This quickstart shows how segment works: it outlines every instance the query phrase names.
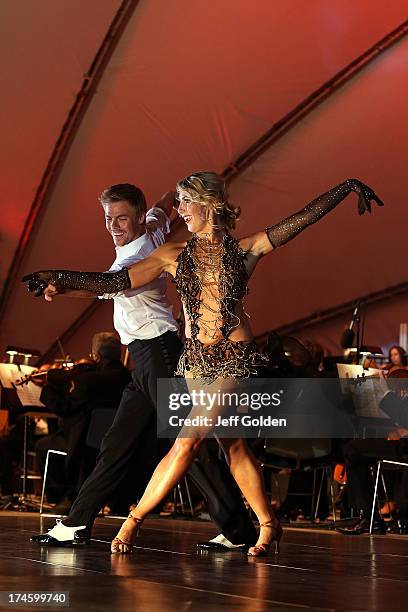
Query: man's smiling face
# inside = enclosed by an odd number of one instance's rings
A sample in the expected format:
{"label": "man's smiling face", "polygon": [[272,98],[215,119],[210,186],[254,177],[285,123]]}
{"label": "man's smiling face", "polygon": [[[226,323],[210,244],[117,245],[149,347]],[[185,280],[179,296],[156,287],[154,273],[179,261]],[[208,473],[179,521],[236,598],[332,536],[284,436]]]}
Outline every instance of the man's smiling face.
{"label": "man's smiling face", "polygon": [[115,247],[119,247],[128,244],[143,234],[145,230],[144,223],[144,215],[139,219],[136,218],[136,214],[134,208],[125,200],[109,202],[103,204],[105,215],[105,222],[107,230],[111,234]]}

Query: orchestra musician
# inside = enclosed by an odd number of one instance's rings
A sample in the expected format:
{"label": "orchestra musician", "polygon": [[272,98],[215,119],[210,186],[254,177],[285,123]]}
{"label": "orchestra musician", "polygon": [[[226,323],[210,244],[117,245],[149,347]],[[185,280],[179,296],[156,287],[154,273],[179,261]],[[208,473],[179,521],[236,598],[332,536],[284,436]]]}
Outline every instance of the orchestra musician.
{"label": "orchestra musician", "polygon": [[[390,418],[393,424],[392,428],[388,435],[388,439],[358,439],[352,440],[345,445],[344,450],[350,505],[359,512],[359,517],[355,524],[350,527],[338,528],[337,530],[345,535],[358,535],[369,532],[370,523],[374,492],[374,487],[370,467],[381,459],[396,461],[408,461],[408,398],[403,397],[389,388],[384,375],[381,371],[379,379],[384,395],[380,403],[380,407]],[[402,532],[406,532],[408,516],[408,471],[404,470],[395,489],[395,496],[399,511],[399,518]],[[375,508],[372,533],[385,533],[385,524],[376,507]]]}
{"label": "orchestra musician", "polygon": [[388,355],[388,363],[381,366],[381,369],[387,371],[388,375],[398,370],[403,370],[407,368],[407,355],[405,351],[400,345],[395,345],[390,347]]}
{"label": "orchestra musician", "polygon": [[[37,463],[43,475],[47,453],[49,449],[67,452],[64,471],[62,473],[58,461],[49,462],[47,479],[47,495],[49,503],[59,503],[59,512],[64,513],[69,509],[83,481],[93,466],[85,464],[85,441],[91,414],[93,409],[117,409],[124,389],[131,379],[130,371],[121,363],[121,343],[114,333],[107,332],[99,332],[92,337],[92,358],[85,367],[81,365],[74,369],[62,372],[52,370],[41,392],[40,398],[46,407],[61,417],[61,425],[57,431],[38,440],[35,446]],[[63,499],[58,494],[64,485],[66,490]]]}

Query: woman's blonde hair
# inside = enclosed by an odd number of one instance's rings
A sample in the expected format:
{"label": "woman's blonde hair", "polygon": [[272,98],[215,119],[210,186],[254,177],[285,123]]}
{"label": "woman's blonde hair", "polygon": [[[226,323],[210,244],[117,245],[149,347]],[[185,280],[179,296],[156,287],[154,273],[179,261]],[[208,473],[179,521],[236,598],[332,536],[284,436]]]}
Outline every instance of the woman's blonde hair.
{"label": "woman's blonde hair", "polygon": [[205,206],[209,205],[208,211],[213,210],[223,225],[229,229],[235,229],[236,221],[240,218],[241,209],[232,205],[228,200],[228,191],[224,179],[219,175],[214,172],[196,172],[178,182],[176,188],[177,192],[184,190],[189,192],[193,201],[197,201],[202,202]]}

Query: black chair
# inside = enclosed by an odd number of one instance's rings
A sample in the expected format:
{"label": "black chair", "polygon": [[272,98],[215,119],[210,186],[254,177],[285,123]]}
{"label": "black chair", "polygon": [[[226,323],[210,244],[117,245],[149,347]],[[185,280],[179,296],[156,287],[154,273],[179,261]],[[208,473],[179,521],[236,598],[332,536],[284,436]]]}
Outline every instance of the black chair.
{"label": "black chair", "polygon": [[385,493],[386,501],[389,502],[389,498],[383,475],[381,471],[383,467],[390,469],[394,469],[400,470],[404,468],[408,468],[408,457],[404,457],[405,461],[395,461],[391,460],[381,459],[377,462],[375,472],[375,481],[373,498],[372,505],[370,524],[370,528],[369,532],[372,533],[372,529],[373,525],[375,508],[376,500],[379,506],[380,506],[378,493],[379,481],[381,475],[383,488]]}
{"label": "black chair", "polygon": [[[332,466],[335,461],[332,451],[332,440],[327,438],[321,439],[303,439],[288,438],[286,439],[265,439],[263,453],[260,459],[260,464],[263,469],[268,468],[276,471],[284,469],[290,469],[291,471],[308,472],[313,472],[313,488],[310,494],[311,498],[311,515],[315,521],[318,514],[323,484],[325,476],[330,479],[330,485],[331,499],[333,511],[333,522],[336,522],[334,496],[332,481]],[[321,470],[321,479],[317,487],[317,474]]]}

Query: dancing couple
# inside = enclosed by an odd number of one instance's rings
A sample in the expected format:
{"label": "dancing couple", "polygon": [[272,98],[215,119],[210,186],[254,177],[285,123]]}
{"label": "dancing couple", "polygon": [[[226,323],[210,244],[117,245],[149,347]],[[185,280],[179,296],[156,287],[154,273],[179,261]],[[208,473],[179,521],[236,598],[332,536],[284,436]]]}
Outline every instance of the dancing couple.
{"label": "dancing couple", "polygon": [[[101,273],[60,270],[40,271],[23,277],[28,289],[36,295],[42,295],[50,284],[59,292],[85,290],[96,295],[120,293],[127,290],[140,288],[167,272],[173,277],[184,308],[186,342],[175,373],[185,377],[188,385],[191,379],[205,379],[211,383],[222,385],[227,378],[230,392],[233,387],[231,381],[252,376],[259,376],[265,366],[265,357],[258,352],[243,305],[248,283],[260,258],[286,243],[337,206],[351,192],[357,192],[359,215],[371,210],[371,200],[382,206],[381,201],[367,185],[355,179],[349,179],[312,201],[300,211],[271,227],[240,240],[231,235],[241,211],[230,204],[224,180],[213,172],[198,172],[177,183],[178,210],[192,236],[188,242],[163,244],[143,260],[116,272]],[[159,463],[138,505],[129,515],[110,546],[113,553],[128,553],[144,519],[171,491],[183,477],[196,457],[208,431],[203,431],[195,436],[185,437],[180,433],[170,450]],[[258,542],[247,550],[249,556],[265,556],[273,543],[277,553],[283,530],[267,498],[259,466],[244,440],[231,438],[221,440],[232,475],[257,517],[260,527]]]}

